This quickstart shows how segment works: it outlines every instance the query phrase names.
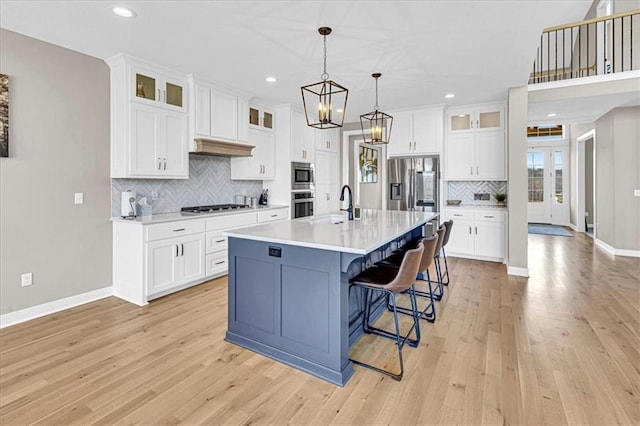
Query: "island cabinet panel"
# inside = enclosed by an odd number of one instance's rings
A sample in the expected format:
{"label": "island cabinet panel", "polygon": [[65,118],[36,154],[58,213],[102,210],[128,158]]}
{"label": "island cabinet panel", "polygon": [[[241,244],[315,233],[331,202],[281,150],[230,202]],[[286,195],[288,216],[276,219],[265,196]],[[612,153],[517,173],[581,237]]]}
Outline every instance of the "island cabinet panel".
{"label": "island cabinet panel", "polygon": [[348,359],[348,285],[341,285],[340,252],[234,238],[229,236],[229,297],[228,328],[226,340],[314,374],[338,385],[343,385],[353,373],[353,367]]}

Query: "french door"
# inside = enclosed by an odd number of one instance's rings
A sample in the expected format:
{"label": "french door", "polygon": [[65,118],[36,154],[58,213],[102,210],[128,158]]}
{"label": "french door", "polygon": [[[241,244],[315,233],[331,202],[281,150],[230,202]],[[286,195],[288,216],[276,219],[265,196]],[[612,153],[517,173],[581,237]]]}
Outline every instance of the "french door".
{"label": "french door", "polygon": [[564,225],[568,225],[569,221],[569,147],[529,147],[527,157],[528,179],[528,223],[542,223]]}

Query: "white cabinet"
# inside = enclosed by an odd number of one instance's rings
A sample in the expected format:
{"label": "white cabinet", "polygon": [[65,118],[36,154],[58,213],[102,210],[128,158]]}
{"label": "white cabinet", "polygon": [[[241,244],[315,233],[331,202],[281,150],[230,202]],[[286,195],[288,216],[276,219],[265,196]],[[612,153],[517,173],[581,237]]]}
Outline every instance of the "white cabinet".
{"label": "white cabinet", "polygon": [[442,145],[443,135],[443,107],[432,107],[412,110],[392,112],[393,120],[390,138],[390,142],[387,147],[387,154],[389,157],[411,155],[440,154]]}
{"label": "white cabinet", "polygon": [[119,55],[106,61],[111,69],[111,178],[159,178],[182,179],[188,178],[187,116],[186,111],[186,76],[124,55]]}
{"label": "white cabinet", "polygon": [[230,91],[219,88],[212,84],[189,75],[189,87],[191,104],[189,121],[190,125],[190,140],[189,147],[190,151],[195,151],[196,147],[194,138],[207,138],[231,142],[247,142],[248,134],[248,124],[247,120],[248,110],[248,101],[240,96]]}
{"label": "white cabinet", "polygon": [[473,109],[453,109],[448,112],[448,130],[445,157],[445,179],[450,180],[506,180],[506,160],[504,118],[504,106],[494,106],[477,107]]}
{"label": "white cabinet", "polygon": [[325,151],[337,153],[338,152],[340,136],[340,129],[314,129],[315,137],[315,148],[316,152]]}
{"label": "white cabinet", "polygon": [[249,143],[255,146],[251,157],[235,157],[231,158],[231,179],[236,180],[269,180],[275,178],[276,157],[275,150],[275,139],[273,133],[260,130],[249,129]]}
{"label": "white cabinet", "polygon": [[332,152],[316,151],[315,174],[315,195],[314,214],[317,215],[338,210],[339,206],[338,169],[338,155]]}
{"label": "white cabinet", "polygon": [[147,244],[148,267],[147,292],[150,297],[163,294],[167,291],[204,277],[205,273],[204,262],[204,253],[205,241],[203,233],[194,235],[151,242]]}
{"label": "white cabinet", "polygon": [[308,126],[306,120],[301,110],[291,109],[291,161],[296,162],[313,163],[315,158],[316,129]]}
{"label": "white cabinet", "polygon": [[274,126],[274,115],[271,109],[261,105],[253,104],[248,107],[248,123],[250,127],[256,128],[262,130],[273,130]]}
{"label": "white cabinet", "polygon": [[188,154],[186,148],[186,133],[187,117],[182,113],[140,104],[131,103],[130,107],[131,123],[131,132],[130,147],[128,155],[130,159],[127,177],[148,177],[181,178],[188,177]]}
{"label": "white cabinet", "polygon": [[499,210],[444,209],[444,220],[453,219],[453,225],[449,241],[445,248],[448,254],[486,260],[503,261],[505,252],[505,211]]}
{"label": "white cabinet", "polygon": [[264,209],[247,209],[227,215],[181,220],[170,222],[146,224],[134,221],[117,220],[113,222],[113,287],[115,296],[141,306],[147,304],[149,300],[198,284],[204,281],[227,273],[228,267],[227,237],[223,235],[223,231],[264,223],[288,219],[289,207]]}

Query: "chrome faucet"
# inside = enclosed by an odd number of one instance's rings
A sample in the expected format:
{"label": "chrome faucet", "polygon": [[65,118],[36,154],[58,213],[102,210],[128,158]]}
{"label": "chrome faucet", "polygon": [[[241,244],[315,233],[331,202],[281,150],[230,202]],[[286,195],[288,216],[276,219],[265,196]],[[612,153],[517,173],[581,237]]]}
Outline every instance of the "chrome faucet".
{"label": "chrome faucet", "polygon": [[347,211],[348,213],[348,220],[352,221],[353,219],[354,221],[353,208],[353,197],[351,188],[347,185],[343,185],[341,192],[340,201],[344,201],[344,193],[346,188],[348,191],[349,201],[348,208],[346,209],[339,209],[342,211]]}

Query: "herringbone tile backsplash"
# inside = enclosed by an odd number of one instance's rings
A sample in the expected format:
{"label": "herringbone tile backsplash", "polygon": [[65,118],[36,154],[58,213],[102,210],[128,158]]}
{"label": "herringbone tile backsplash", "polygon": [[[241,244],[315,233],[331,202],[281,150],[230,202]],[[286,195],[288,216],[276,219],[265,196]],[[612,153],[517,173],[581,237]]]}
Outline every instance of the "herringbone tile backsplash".
{"label": "herringbone tile backsplash", "polygon": [[[259,196],[262,189],[262,181],[245,181],[231,180],[230,159],[226,157],[189,155],[189,179],[111,179],[112,196],[111,209],[112,216],[120,216],[121,192],[128,190],[136,191],[138,199],[146,197],[148,202],[152,204],[154,214],[163,213],[179,212],[182,207],[215,204],[233,203],[235,195]],[[158,194],[158,200],[151,202],[152,194],[155,190]]]}
{"label": "herringbone tile backsplash", "polygon": [[[448,192],[447,200],[448,199],[462,200],[463,204],[488,205],[497,204],[494,195],[499,192],[506,193],[507,185],[505,181],[449,181],[447,186]],[[474,200],[474,193],[489,193],[489,201],[478,200]],[[446,199],[444,204],[446,205]]]}

